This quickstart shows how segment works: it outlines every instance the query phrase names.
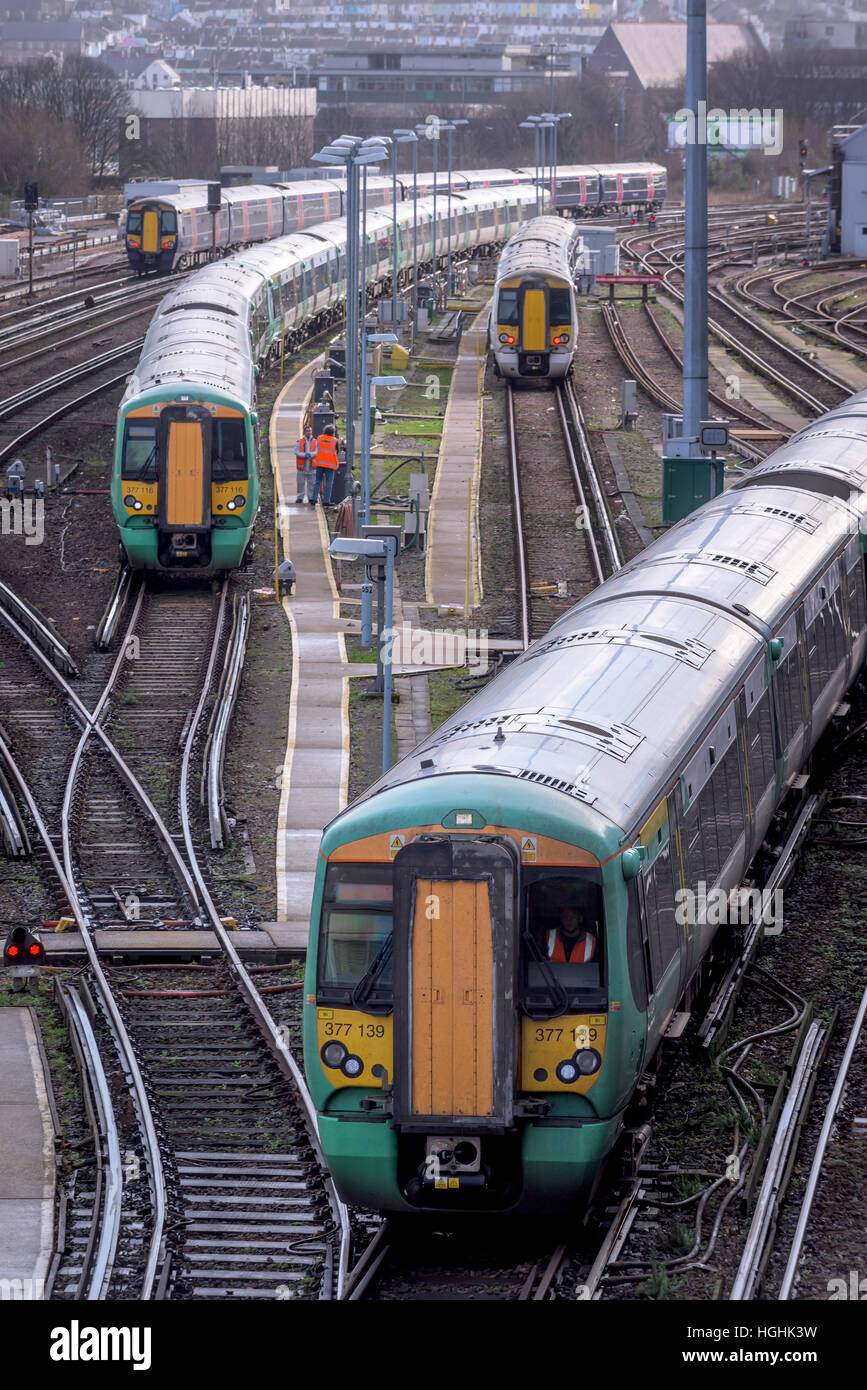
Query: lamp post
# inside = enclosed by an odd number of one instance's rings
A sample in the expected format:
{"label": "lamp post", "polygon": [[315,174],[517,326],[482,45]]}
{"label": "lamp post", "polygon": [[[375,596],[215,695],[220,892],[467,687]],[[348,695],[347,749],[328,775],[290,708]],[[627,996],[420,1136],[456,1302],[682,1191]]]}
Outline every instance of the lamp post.
{"label": "lamp post", "polygon": [[557,160],[557,142],[559,122],[564,119],[571,119],[572,112],[565,112],[559,113],[549,112],[543,113],[543,118],[552,123],[552,131],[551,186],[552,211],[556,211],[556,182]]}
{"label": "lamp post", "polygon": [[392,668],[391,643],[385,641],[385,633],[392,628],[393,606],[394,569],[396,557],[396,541],[394,536],[355,539],[346,537],[335,537],[329,547],[329,553],[339,560],[364,561],[366,582],[368,586],[371,563],[378,563],[380,579],[384,581],[384,603],[380,613],[379,647],[383,672],[383,696],[382,767],[383,776],[391,765]]}
{"label": "lamp post", "polygon": [[544,131],[555,129],[555,122],[543,115],[528,116],[526,122],[521,123],[521,128],[533,128],[536,133],[536,175],[535,179],[536,193],[536,214],[539,215],[541,211],[539,194],[540,182],[544,185],[545,179],[544,169],[545,159],[545,142]]}
{"label": "lamp post", "polygon": [[397,295],[399,264],[398,230],[397,219],[397,144],[402,143],[413,143],[414,200],[413,257],[413,286],[415,286],[416,240],[416,221],[415,217],[417,168],[417,150],[418,138],[415,131],[403,128],[392,131],[393,141],[392,148],[393,220],[392,324],[396,324],[397,310]]}
{"label": "lamp post", "polygon": [[536,214],[538,217],[539,211],[539,131],[538,122],[534,119],[528,119],[527,121],[520,123],[520,129],[532,129],[534,132],[534,160],[535,164],[534,185],[536,192]]}
{"label": "lamp post", "polygon": [[617,162],[618,158],[618,137],[619,123],[615,121],[614,126],[614,162]]}
{"label": "lamp post", "polygon": [[379,333],[367,334],[364,325],[362,331],[361,393],[362,405],[361,434],[361,525],[369,524],[371,489],[370,391],[372,387],[382,386],[394,390],[406,385],[405,379],[401,376],[380,376],[369,378],[367,371],[367,349],[370,344],[392,344],[398,341],[394,333]]}
{"label": "lamp post", "polygon": [[441,123],[438,117],[433,116],[428,121],[417,126],[415,130],[433,142],[433,188],[432,192],[433,204],[432,255],[432,267],[434,291],[434,298],[436,302],[437,252],[437,192],[438,170],[438,146]]}
{"label": "lamp post", "polygon": [[440,130],[446,132],[447,136],[448,207],[447,214],[447,266],[446,289],[447,295],[453,292],[452,277],[452,255],[451,251],[452,233],[451,201],[452,187],[452,137],[457,127],[468,125],[468,119],[456,119],[440,123]]}
{"label": "lamp post", "polygon": [[351,477],[354,461],[358,390],[359,326],[358,314],[360,293],[359,274],[360,171],[371,164],[384,162],[387,157],[385,141],[377,137],[366,139],[351,135],[343,135],[312,156],[313,162],[333,166],[344,165],[346,169],[346,216],[347,230],[345,266],[346,344],[346,456],[347,480]]}

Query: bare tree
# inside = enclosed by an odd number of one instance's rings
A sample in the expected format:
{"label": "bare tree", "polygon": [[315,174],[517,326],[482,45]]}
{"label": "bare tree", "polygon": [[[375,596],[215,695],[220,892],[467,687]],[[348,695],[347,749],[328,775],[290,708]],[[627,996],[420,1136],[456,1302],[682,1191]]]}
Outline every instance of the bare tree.
{"label": "bare tree", "polygon": [[[41,59],[12,67],[0,72],[0,110],[7,119],[9,113],[20,113],[30,117],[46,116],[57,122],[69,124],[88,155],[91,177],[100,177],[113,170],[116,161],[121,122],[129,107],[126,91],[107,67],[93,59],[73,55],[60,64],[53,59]],[[9,139],[7,126],[3,139]]]}
{"label": "bare tree", "polygon": [[81,192],[88,182],[88,164],[86,155],[71,124],[59,120],[45,112],[6,108],[0,115],[3,127],[3,139],[0,143],[0,187],[14,197],[20,196],[25,181],[37,181],[42,196],[59,196]]}
{"label": "bare tree", "polygon": [[75,56],[64,61],[62,72],[66,110],[88,152],[92,175],[100,177],[111,171],[117,160],[118,133],[122,121],[130,108],[125,90],[107,67],[96,60],[87,57]]}

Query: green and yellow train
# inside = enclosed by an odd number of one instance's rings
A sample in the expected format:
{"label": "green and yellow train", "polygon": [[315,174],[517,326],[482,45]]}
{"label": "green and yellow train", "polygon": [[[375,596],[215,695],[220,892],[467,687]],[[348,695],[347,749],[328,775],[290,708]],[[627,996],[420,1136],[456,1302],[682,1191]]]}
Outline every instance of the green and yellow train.
{"label": "green and yellow train", "polygon": [[746,878],[781,803],[793,797],[821,736],[865,664],[867,623],[863,534],[867,527],[867,391],[804,429],[733,488],[696,511],[581,602],[324,830],[312,909],[304,1023],[305,1068],[329,1168],[344,1200],[395,1213],[575,1212],[588,1201],[622,1126],[640,1078],[655,1057],[674,1012],[689,1008],[712,952],[723,956],[736,922],[720,923],[717,905]]}
{"label": "green and yellow train", "polygon": [[[247,555],[259,501],[257,379],[267,365],[340,317],[346,293],[346,220],[339,218],[249,248],[197,271],[162,300],[147,334],[142,354],[119,407],[112,499],[122,550],[133,569],[217,572],[237,568]],[[450,228],[446,200],[434,200],[418,200],[418,262],[422,266],[451,254],[466,254],[504,242],[536,205],[536,189],[517,186],[452,194]],[[390,211],[374,210],[367,217],[366,287],[371,299],[391,285],[395,225]],[[405,282],[413,258],[413,208],[403,202],[398,209],[398,278]]]}

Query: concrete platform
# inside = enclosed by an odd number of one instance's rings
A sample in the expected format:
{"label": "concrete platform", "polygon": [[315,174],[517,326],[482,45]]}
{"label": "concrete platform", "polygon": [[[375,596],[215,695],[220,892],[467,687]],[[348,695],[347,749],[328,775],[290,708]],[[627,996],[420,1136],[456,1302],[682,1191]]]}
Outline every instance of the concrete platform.
{"label": "concrete platform", "polygon": [[270,447],[278,500],[282,550],[296,568],[295,594],[283,604],[291,628],[292,676],[289,723],[277,832],[278,913],[286,935],[281,939],[306,945],[315,871],[322,828],[341,811],[347,800],[349,764],[348,676],[355,673],[347,662],[337,592],[328,551],[329,533],[322,508],[292,504],[296,494],[295,444],[300,434],[313,376],[324,358],[316,358],[289,381],[273,406],[270,427]]}
{"label": "concrete platform", "polygon": [[50,1081],[39,1044],[38,1025],[34,1012],[25,1006],[0,1007],[0,1301],[19,1298],[41,1301],[54,1247],[55,1127],[50,1098]]}
{"label": "concrete platform", "polygon": [[428,541],[425,576],[427,602],[440,608],[465,610],[466,596],[468,509],[470,517],[470,601],[473,608],[481,602],[482,593],[478,511],[478,499],[483,429],[481,388],[484,370],[487,325],[490,309],[488,305],[463,335],[452,379],[443,427],[439,455],[428,520]]}

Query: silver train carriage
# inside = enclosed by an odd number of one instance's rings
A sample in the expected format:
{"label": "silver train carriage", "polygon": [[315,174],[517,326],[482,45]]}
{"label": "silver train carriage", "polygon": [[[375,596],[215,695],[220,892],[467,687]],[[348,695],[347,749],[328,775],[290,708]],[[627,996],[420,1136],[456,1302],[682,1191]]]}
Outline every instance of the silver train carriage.
{"label": "silver train carriage", "polygon": [[570,371],[577,345],[578,327],[574,288],[575,280],[585,267],[584,245],[578,225],[572,220],[548,215],[532,219],[512,236],[499,260],[488,332],[488,346],[493,355],[495,374],[510,379],[561,379]]}

